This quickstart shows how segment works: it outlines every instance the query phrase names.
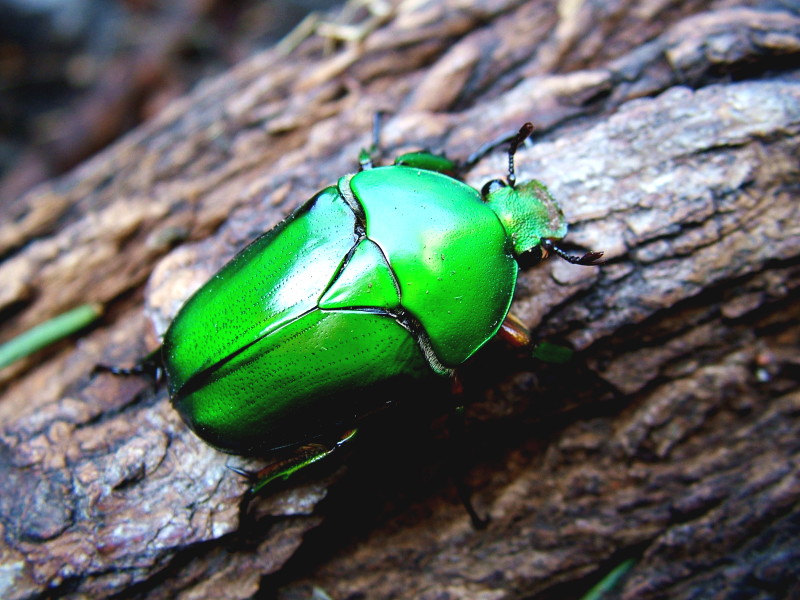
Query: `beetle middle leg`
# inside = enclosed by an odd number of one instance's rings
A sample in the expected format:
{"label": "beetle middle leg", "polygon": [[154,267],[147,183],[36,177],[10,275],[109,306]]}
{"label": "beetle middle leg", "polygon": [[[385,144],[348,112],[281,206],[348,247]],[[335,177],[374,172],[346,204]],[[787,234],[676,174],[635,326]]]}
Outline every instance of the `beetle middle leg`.
{"label": "beetle middle leg", "polygon": [[458,166],[459,172],[464,173],[468,171],[486,156],[505,144],[509,144],[508,154],[509,156],[509,184],[513,187],[515,180],[513,158],[519,146],[526,142],[530,137],[533,131],[533,125],[530,123],[525,123],[520,130],[504,134],[493,140],[484,144],[471,154],[462,162]]}
{"label": "beetle middle leg", "polygon": [[371,146],[367,149],[363,147],[359,154],[359,169],[361,171],[373,168],[380,158],[381,153],[380,134],[382,124],[383,112],[379,111],[375,113],[373,120],[372,141]]}
{"label": "beetle middle leg", "polygon": [[[443,153],[435,153],[428,150],[410,152],[397,156],[393,164],[397,166],[406,166],[423,170],[436,172],[455,177],[460,179],[460,166],[458,162],[448,159]],[[380,133],[382,125],[383,112],[377,112],[374,117],[372,137],[372,143],[369,149],[363,148],[359,154],[359,171],[371,169],[380,162],[381,154]]]}
{"label": "beetle middle leg", "polygon": [[307,443],[294,448],[289,456],[275,462],[256,472],[250,472],[234,467],[228,467],[238,474],[248,478],[252,483],[248,494],[252,496],[258,493],[271,483],[280,479],[286,479],[299,470],[323,459],[329,456],[355,436],[358,430],[354,428],[346,431],[332,444],[325,444],[318,442]]}

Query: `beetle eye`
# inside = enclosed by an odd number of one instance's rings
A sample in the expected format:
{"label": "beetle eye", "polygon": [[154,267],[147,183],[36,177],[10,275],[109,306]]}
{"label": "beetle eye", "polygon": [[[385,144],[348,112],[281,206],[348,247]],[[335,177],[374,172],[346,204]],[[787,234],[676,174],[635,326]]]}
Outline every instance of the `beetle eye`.
{"label": "beetle eye", "polygon": [[535,266],[542,262],[544,255],[543,249],[540,245],[535,247],[517,256],[517,261],[521,269],[527,269]]}
{"label": "beetle eye", "polygon": [[499,179],[495,179],[485,183],[481,190],[481,193],[484,198],[490,194],[508,185],[505,181]]}

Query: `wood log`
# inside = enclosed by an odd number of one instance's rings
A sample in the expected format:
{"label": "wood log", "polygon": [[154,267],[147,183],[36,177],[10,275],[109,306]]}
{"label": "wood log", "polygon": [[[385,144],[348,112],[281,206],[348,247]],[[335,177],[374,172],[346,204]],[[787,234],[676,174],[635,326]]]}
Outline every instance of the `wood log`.
{"label": "wood log", "polygon": [[[299,598],[578,598],[620,563],[633,565],[613,592],[613,598],[796,597],[800,592],[800,392],[798,384],[800,241],[798,191],[800,15],[788,3],[602,2],[399,0],[372,4],[390,12],[369,17],[359,37],[335,44],[316,34],[288,53],[271,49],[206,84],[68,175],[40,186],[21,199],[22,210],[0,224],[2,339],[84,301],[107,306],[104,322],[81,336],[32,357],[1,372],[0,598]],[[513,311],[543,339],[575,348],[568,364],[527,366],[493,343],[477,358],[467,377],[479,398],[468,407],[466,442],[455,451],[478,510],[492,516],[488,528],[475,530],[458,499],[448,457],[454,451],[441,420],[400,406],[361,431],[350,450],[242,507],[246,482],[225,466],[256,468],[265,460],[224,455],[199,441],[171,408],[166,392],[136,378],[89,377],[95,363],[130,364],[158,344],[158,336],[183,300],[243,245],[342,174],[355,169],[358,150],[369,144],[372,117],[379,109],[388,112],[382,136],[386,156],[423,146],[459,157],[530,119],[537,125],[536,143],[517,154],[519,176],[544,181],[566,210],[574,246],[606,251],[608,265],[589,269],[551,260],[521,274]],[[483,159],[466,177],[475,187],[506,172],[500,151]]]}

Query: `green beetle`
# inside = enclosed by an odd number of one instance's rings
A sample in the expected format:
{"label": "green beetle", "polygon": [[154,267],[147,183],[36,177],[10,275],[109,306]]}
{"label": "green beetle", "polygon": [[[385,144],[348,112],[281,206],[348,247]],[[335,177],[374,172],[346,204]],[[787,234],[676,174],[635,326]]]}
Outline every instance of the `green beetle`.
{"label": "green beetle", "polygon": [[[553,252],[575,264],[597,264],[602,253],[590,252],[580,257],[569,256],[555,244],[568,230],[561,209],[538,180],[516,184],[513,158],[517,148],[533,131],[527,123],[517,134],[502,141],[510,143],[508,181],[492,180],[480,192],[452,176],[460,166],[444,157],[424,152],[403,155],[391,166],[373,167],[368,151],[362,152],[360,171],[321,191],[239,253],[185,303],[165,333],[160,357],[174,406],[197,435],[219,449],[240,455],[291,446],[288,457],[259,474],[257,488],[321,458],[352,436],[359,417],[383,402],[374,391],[436,376],[449,377],[498,332],[519,345],[531,343],[526,329],[509,315],[521,255],[537,249],[542,258]],[[469,167],[500,142],[483,147],[460,167]]]}

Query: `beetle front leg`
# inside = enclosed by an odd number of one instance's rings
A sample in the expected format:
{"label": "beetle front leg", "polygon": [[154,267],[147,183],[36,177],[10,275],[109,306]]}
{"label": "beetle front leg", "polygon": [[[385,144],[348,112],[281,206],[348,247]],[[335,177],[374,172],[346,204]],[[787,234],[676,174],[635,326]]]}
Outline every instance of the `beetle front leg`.
{"label": "beetle front leg", "polygon": [[228,467],[238,474],[248,478],[251,482],[249,493],[250,497],[257,494],[269,484],[280,479],[286,479],[299,470],[312,464],[330,455],[355,436],[357,429],[348,429],[332,446],[316,442],[302,445],[295,448],[291,455],[281,460],[277,461],[254,473],[234,467]]}
{"label": "beetle front leg", "polygon": [[509,151],[509,184],[513,187],[516,179],[514,173],[513,157],[519,146],[523,144],[530,136],[534,128],[531,123],[525,123],[520,130],[504,134],[493,140],[484,144],[459,165],[459,173],[466,173],[471,169],[481,160],[486,156],[501,146],[506,144],[510,144]]}

